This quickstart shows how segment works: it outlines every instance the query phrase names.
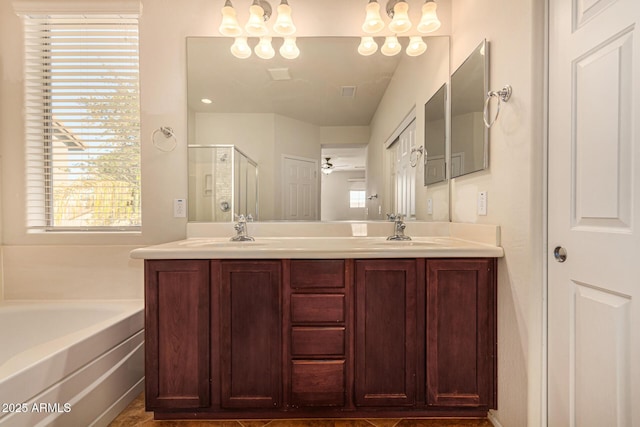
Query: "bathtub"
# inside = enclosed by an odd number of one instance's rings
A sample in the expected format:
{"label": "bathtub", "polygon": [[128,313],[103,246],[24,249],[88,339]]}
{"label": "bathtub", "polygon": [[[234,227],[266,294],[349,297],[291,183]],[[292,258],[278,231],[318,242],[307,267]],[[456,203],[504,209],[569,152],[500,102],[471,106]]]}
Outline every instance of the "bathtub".
{"label": "bathtub", "polygon": [[77,301],[0,302],[0,427],[65,426],[105,426],[143,390],[144,362],[143,350],[144,336],[144,312],[142,300],[130,301]]}

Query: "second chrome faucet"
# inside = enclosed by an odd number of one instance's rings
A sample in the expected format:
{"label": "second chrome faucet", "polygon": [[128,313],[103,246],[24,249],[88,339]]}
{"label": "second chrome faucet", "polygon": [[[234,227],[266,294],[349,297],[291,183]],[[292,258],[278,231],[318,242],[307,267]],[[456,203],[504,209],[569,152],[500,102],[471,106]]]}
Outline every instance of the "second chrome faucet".
{"label": "second chrome faucet", "polygon": [[387,240],[398,241],[402,241],[411,240],[411,238],[403,233],[407,225],[403,222],[404,216],[401,214],[387,214],[388,221],[394,221],[394,234],[388,237],[387,236]]}

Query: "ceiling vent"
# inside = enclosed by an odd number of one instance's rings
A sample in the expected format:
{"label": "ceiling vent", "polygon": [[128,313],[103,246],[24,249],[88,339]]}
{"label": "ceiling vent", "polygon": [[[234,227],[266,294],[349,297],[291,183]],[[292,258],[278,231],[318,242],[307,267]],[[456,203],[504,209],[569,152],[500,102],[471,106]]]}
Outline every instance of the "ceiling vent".
{"label": "ceiling vent", "polygon": [[268,69],[268,71],[270,75],[272,80],[277,81],[291,80],[291,77],[288,68],[270,68],[272,69]]}
{"label": "ceiling vent", "polygon": [[356,86],[342,86],[341,89],[341,97],[350,98],[354,98],[355,96],[356,90]]}

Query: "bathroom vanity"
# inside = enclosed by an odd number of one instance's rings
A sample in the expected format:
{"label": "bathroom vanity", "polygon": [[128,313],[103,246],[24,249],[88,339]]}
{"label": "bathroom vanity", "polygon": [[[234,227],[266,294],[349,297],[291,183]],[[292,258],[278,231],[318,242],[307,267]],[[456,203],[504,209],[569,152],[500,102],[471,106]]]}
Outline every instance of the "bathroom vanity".
{"label": "bathroom vanity", "polygon": [[256,237],[256,242],[232,242],[220,237],[194,238],[132,251],[133,258],[145,258],[146,341],[146,406],[159,419],[188,418],[235,418],[469,416],[483,416],[496,405],[496,258],[503,256],[499,245],[470,241],[447,235],[417,237],[405,242],[387,242],[384,237],[369,233],[365,236],[327,237]]}

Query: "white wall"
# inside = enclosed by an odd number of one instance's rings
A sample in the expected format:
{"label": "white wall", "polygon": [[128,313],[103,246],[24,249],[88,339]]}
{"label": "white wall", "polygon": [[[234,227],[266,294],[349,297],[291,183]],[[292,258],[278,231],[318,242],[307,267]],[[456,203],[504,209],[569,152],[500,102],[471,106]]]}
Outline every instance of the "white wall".
{"label": "white wall", "polygon": [[[498,348],[499,408],[495,415],[503,426],[535,426],[541,424],[542,333],[542,271],[542,158],[543,136],[542,132],[543,54],[543,12],[544,2],[536,0],[455,0],[453,7],[451,62],[453,72],[485,37],[489,42],[490,90],[499,90],[507,83],[513,86],[513,96],[503,107],[498,121],[490,131],[489,170],[454,179],[452,185],[453,220],[459,222],[500,224],[505,257],[500,260],[498,268]],[[477,191],[488,191],[488,216],[476,216]]]}
{"label": "white wall", "polygon": [[[321,181],[321,221],[346,220],[365,220],[365,208],[350,208],[350,190],[365,190],[364,173],[360,171],[340,171],[334,170],[331,174],[327,175],[322,174]],[[353,181],[358,179],[362,179],[362,181]]]}

